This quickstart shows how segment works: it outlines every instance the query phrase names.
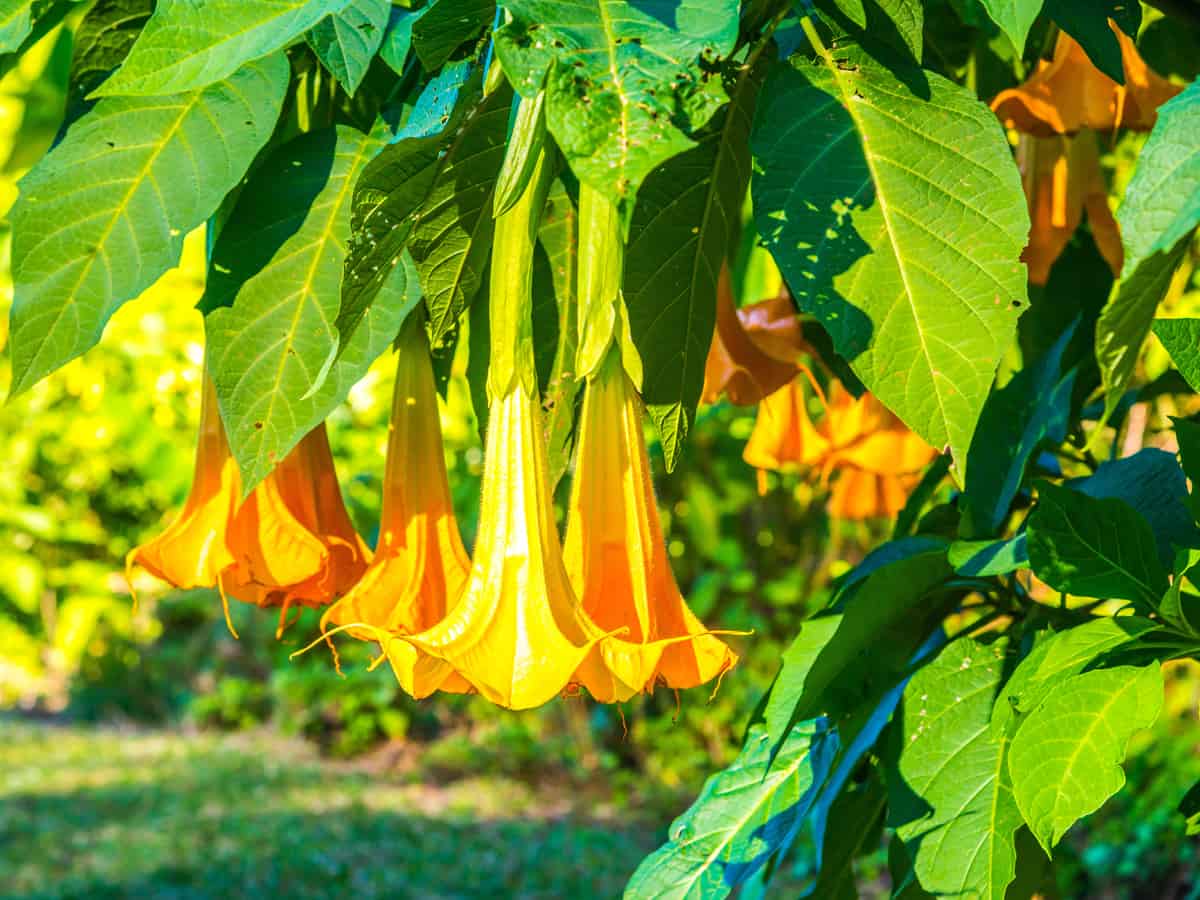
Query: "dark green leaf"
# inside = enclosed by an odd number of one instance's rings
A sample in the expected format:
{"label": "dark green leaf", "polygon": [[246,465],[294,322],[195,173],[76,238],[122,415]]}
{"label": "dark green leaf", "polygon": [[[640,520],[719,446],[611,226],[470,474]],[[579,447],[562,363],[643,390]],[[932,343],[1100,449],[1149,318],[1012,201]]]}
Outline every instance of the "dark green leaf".
{"label": "dark green leaf", "polygon": [[1196,576],[1200,574],[1200,549],[1181,549],[1176,555],[1173,578],[1170,586],[1164,594],[1158,609],[1163,619],[1182,632],[1192,636],[1200,636],[1200,596],[1184,589],[1185,580],[1194,585]]}
{"label": "dark green leaf", "polygon": [[841,890],[849,897],[858,898],[853,863],[861,853],[873,851],[878,845],[887,796],[883,782],[872,767],[868,778],[864,781],[847,785],[833,800],[825,819],[819,857],[818,877],[810,895],[817,898],[837,898]]}
{"label": "dark green leaf", "polygon": [[379,52],[380,58],[398,74],[403,74],[412,40],[413,26],[429,7],[418,10],[409,10],[394,5],[390,12],[389,22]]}
{"label": "dark green leaf", "polygon": [[938,76],[900,67],[905,84],[889,69],[849,47],[832,62],[776,66],[765,87],[757,112],[753,144],[756,166],[753,187],[756,223],[803,310],[818,316],[865,385],[934,447],[949,445],[961,474],[966,468],[967,449],[1002,353],[1010,343],[1026,293],[1026,274],[1018,259],[1028,234],[1028,213],[1010,150],[994,115],[971,94]]}
{"label": "dark green leaf", "polygon": [[1200,423],[1184,419],[1172,418],[1179,446],[1182,470],[1191,483],[1190,507],[1193,513],[1193,518],[1199,519],[1200,505],[1198,498],[1200,494]]}
{"label": "dark green leaf", "polygon": [[1138,0],[1046,0],[1045,9],[1049,17],[1081,45],[1094,65],[1120,84],[1124,84],[1124,71],[1119,42],[1108,24],[1109,17],[1128,35],[1136,37],[1141,21],[1141,8]]}
{"label": "dark green leaf", "polygon": [[1028,519],[1028,544],[1030,563],[1036,575],[1056,590],[1091,597],[1130,600],[1144,605],[1156,603],[1167,586],[1167,576],[1159,559],[1153,532],[1144,517],[1122,500],[1093,498],[1070,488],[1043,481],[1038,484],[1039,503]]}
{"label": "dark green leaf", "polygon": [[94,101],[87,101],[87,96],[117,68],[125,58],[153,10],[153,0],[98,0],[83,18],[75,32],[70,78],[70,84],[64,128],[74,123],[94,105]]}
{"label": "dark green leaf", "polygon": [[739,71],[721,127],[713,130],[694,148],[669,159],[649,174],[638,194],[625,256],[624,295],[632,336],[642,360],[644,400],[659,431],[668,472],[676,465],[703,388],[704,370],[714,327],[718,275],[740,224],[741,209],[751,174],[748,142],[757,94],[765,74],[767,59],[761,58]]}
{"label": "dark green leaf", "polygon": [[439,69],[462,44],[477,37],[495,16],[495,0],[435,0],[421,14],[419,19],[411,26],[413,48],[424,69],[431,72]]}
{"label": "dark green leaf", "polygon": [[897,517],[892,536],[894,540],[910,535],[924,507],[944,480],[949,470],[952,460],[948,454],[939,454],[929,465],[917,486],[913,489]]}
{"label": "dark green leaf", "polygon": [[327,17],[318,22],[307,35],[307,41],[321,61],[350,94],[355,93],[383,39],[391,8],[389,0],[353,0],[341,12]]}
{"label": "dark green leaf", "polygon": [[739,757],[727,768],[709,778],[699,798],[671,825],[668,843],[641,862],[625,891],[626,898],[652,897],[661,900],[719,900],[758,871],[780,846],[791,842],[807,814],[819,786],[831,768],[837,749],[837,737],[819,723],[807,722],[794,726],[777,754],[772,755],[772,741],[761,727],[752,730]]}
{"label": "dark green leaf", "polygon": [[851,36],[859,39],[868,38],[909,54],[914,61],[919,61],[922,55],[924,10],[921,0],[816,0],[816,7],[837,25],[847,29]]}
{"label": "dark green leaf", "polygon": [[288,64],[281,54],[246,66],[229,80],[197,92],[153,99],[115,98],[97,104],[21,182],[21,195],[13,210],[12,393],[19,393],[52,371],[96,344],[108,319],[122,303],[138,295],[178,260],[185,235],[204,221],[240,179],[273,130],[288,81]]}
{"label": "dark green leaf", "polygon": [[275,152],[248,182],[212,251],[213,274],[202,302],[211,311],[206,318],[209,361],[232,451],[243,474],[243,490],[248,493],[304,435],[324,419],[396,335],[403,313],[420,299],[411,263],[395,267],[385,302],[374,304],[366,320],[371,327],[359,329],[334,365],[328,368],[338,348],[334,322],[350,222],[351,195],[357,177],[382,144],[382,140],[343,126],[298,137]]}
{"label": "dark green leaf", "polygon": [[328,15],[339,13],[351,0],[204,0],[203,4],[187,0],[159,3],[119,71],[99,88],[97,96],[172,94],[197,89],[224,79],[245,64],[283,48]]}
{"label": "dark green leaf", "polygon": [[1169,319],[1158,318],[1153,323],[1153,332],[1167,351],[1176,367],[1186,380],[1193,391],[1200,392],[1200,319],[1173,318]]}
{"label": "dark green leaf", "polygon": [[975,537],[993,536],[998,533],[1020,488],[1027,463],[1043,440],[1058,445],[1066,437],[1075,372],[1061,373],[1063,354],[1074,332],[1072,328],[1065,332],[1047,354],[1033,365],[1017,372],[1003,388],[993,391],[987,399],[968,456],[968,473],[965,491],[960,501],[964,512],[967,536]]}
{"label": "dark green leaf", "polygon": [[1138,37],[1138,50],[1151,69],[1165,77],[1174,76],[1185,82],[1190,82],[1200,76],[1200,29],[1180,27],[1179,20],[1165,15],[1147,24]]}
{"label": "dark green leaf", "polygon": [[1001,900],[1016,871],[1015,832],[1023,825],[1007,774],[1008,738],[991,730],[992,706],[1006,675],[1006,644],[1000,640],[987,645],[962,638],[949,644],[936,658],[917,672],[905,688],[896,777],[889,780],[891,798],[889,820],[907,847],[921,886],[937,896],[966,896],[987,900]]}
{"label": "dark green leaf", "polygon": [[989,15],[1003,31],[1010,41],[1020,57],[1024,52],[1026,40],[1030,28],[1042,8],[1043,0],[980,0]]}
{"label": "dark green leaf", "polygon": [[509,0],[504,7],[513,19],[496,32],[496,48],[505,72],[521,95],[531,97],[545,84],[548,127],[577,177],[615,199],[633,196],[652,168],[693,145],[688,133],[707,122],[723,99],[716,78],[698,68],[701,60],[711,64],[731,51],[737,36],[738,4],[733,0]]}
{"label": "dark green leaf", "polygon": [[1189,836],[1200,834],[1200,782],[1190,788],[1180,802],[1178,810],[1186,819],[1186,829],[1185,833]]}
{"label": "dark green leaf", "polygon": [[1158,662],[1141,669],[1127,666],[1086,672],[1057,682],[1052,693],[1022,724],[1012,742],[1008,760],[1015,798],[1025,820],[1047,853],[1078,819],[1096,810],[1124,785],[1125,779],[1121,766],[1129,738],[1136,732],[1149,727],[1157,719],[1163,703],[1163,684]]}

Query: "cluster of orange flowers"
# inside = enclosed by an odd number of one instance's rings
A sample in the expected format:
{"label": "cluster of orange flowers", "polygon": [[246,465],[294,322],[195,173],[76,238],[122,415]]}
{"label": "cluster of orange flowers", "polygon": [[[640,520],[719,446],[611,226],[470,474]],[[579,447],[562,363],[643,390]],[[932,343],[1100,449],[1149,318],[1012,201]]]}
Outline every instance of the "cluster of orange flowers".
{"label": "cluster of orange flowers", "polygon": [[992,102],[993,111],[1019,135],[1017,154],[1032,222],[1029,244],[1023,254],[1032,284],[1046,284],[1051,268],[1079,226],[1086,211],[1096,245],[1116,276],[1122,268],[1123,252],[1118,227],[1107,202],[1107,189],[1100,167],[1097,132],[1114,133],[1119,127],[1148,132],[1154,125],[1157,107],[1182,90],[1153,72],[1139,55],[1132,39],[1110,20],[1109,24],[1120,43],[1125,83],[1121,86],[1094,66],[1079,43],[1060,30],[1051,61],[1041,61],[1035,74],[1019,87],[1001,92]]}
{"label": "cluster of orange flowers", "polygon": [[[785,291],[780,296],[736,309],[727,271],[723,271],[719,282],[716,332],[706,365],[703,399],[711,403],[723,395],[736,405],[759,405],[755,425],[744,451],[744,460],[761,471],[815,470],[826,483],[834,476],[827,509],[836,518],[856,520],[894,516],[902,507],[921,470],[937,454],[870,393],[856,398],[838,382],[834,382],[828,399],[801,361],[807,350],[791,298]],[[825,409],[815,426],[809,414],[806,384],[810,385]]]}

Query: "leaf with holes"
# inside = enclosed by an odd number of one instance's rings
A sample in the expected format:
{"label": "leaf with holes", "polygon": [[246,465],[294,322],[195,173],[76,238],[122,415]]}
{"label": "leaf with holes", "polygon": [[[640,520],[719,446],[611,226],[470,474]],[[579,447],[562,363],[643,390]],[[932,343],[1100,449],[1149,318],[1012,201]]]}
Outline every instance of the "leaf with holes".
{"label": "leaf with holes", "polygon": [[776,65],[759,101],[752,144],[755,161],[753,193],[757,226],[802,309],[818,317],[864,384],[932,446],[949,446],[962,478],[970,442],[1001,356],[1012,341],[1019,311],[1025,304],[1027,275],[1019,259],[1030,225],[1019,176],[999,122],[976,97],[939,76],[911,67],[884,67],[859,51],[850,48],[827,61]]}
{"label": "leaf with holes", "polygon": [[704,371],[714,326],[718,274],[740,224],[741,208],[751,172],[747,145],[757,96],[765,74],[767,60],[761,57],[755,63],[741,68],[722,122],[692,149],[673,157],[650,173],[637,196],[625,258],[624,295],[633,341],[641,357],[644,376],[641,388],[650,414],[658,428],[668,471],[677,463],[703,388]]}
{"label": "leaf with holes", "polygon": [[202,305],[211,310],[206,317],[209,359],[232,451],[243,474],[243,490],[248,493],[305,434],[322,421],[396,335],[407,296],[409,309],[420,299],[414,278],[407,284],[402,265],[386,296],[394,302],[374,304],[365,322],[332,368],[328,367],[337,349],[338,292],[348,237],[352,189],[359,174],[383,142],[344,125],[299,137],[280,148],[262,165],[244,189],[212,252],[212,273]]}
{"label": "leaf with holes", "polygon": [[1006,646],[1004,639],[985,644],[962,638],[945,647],[936,658],[918,671],[905,689],[899,739],[902,744],[896,766],[896,778],[889,778],[891,793],[890,822],[907,847],[921,885],[936,896],[966,896],[987,900],[1002,900],[1016,872],[1015,834],[1023,823],[1015,801],[1007,770],[1008,738],[991,730],[992,706],[1005,678]]}
{"label": "leaf with holes", "polygon": [[193,93],[153,98],[113,98],[97,104],[21,182],[21,195],[13,210],[12,394],[19,393],[52,371],[96,344],[108,319],[121,304],[139,294],[178,261],[185,235],[209,216],[241,178],[275,126],[288,80],[288,64],[281,54],[246,66],[229,80]]}
{"label": "leaf with holes", "polygon": [[1126,783],[1121,765],[1130,736],[1153,725],[1163,704],[1163,681],[1158,663],[1141,668],[1126,666],[1085,672],[1058,682],[1047,700],[1024,721],[1013,740],[1009,756],[1009,770],[1018,807],[1035,836],[1048,853],[1076,820],[1096,810]]}
{"label": "leaf with holes", "polygon": [[159,3],[121,68],[96,93],[100,96],[168,94],[197,89],[225,78],[247,62],[280,50],[327,16],[341,12],[352,0],[203,0],[169,0]]}
{"label": "leaf with holes", "polygon": [[355,92],[367,72],[371,61],[382,42],[389,21],[391,6],[388,0],[354,0],[342,12],[326,17],[316,24],[306,37],[307,41],[322,62],[351,95]]}
{"label": "leaf with holes", "polygon": [[521,95],[531,97],[545,84],[547,125],[577,177],[616,199],[633,196],[651,169],[694,144],[688,134],[708,121],[724,99],[717,79],[697,65],[701,60],[712,63],[731,52],[737,35],[738,5],[734,0],[511,0],[503,5],[513,19],[496,32],[496,49],[505,72]]}

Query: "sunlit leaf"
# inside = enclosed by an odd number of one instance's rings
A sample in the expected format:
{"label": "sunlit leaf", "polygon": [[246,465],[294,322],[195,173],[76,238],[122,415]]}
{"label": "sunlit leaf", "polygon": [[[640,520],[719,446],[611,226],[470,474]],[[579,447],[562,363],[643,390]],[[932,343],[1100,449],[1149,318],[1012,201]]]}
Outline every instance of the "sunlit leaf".
{"label": "sunlit leaf", "polygon": [[0,53],[8,53],[17,50],[32,30],[33,18],[33,0],[5,0],[0,6]]}
{"label": "sunlit leaf", "polygon": [[71,125],[95,104],[87,99],[88,95],[122,63],[153,10],[153,0],[98,0],[84,16],[75,32],[67,106],[64,127]]}
{"label": "sunlit leaf", "polygon": [[981,0],[989,15],[1003,31],[1019,55],[1024,52],[1026,40],[1029,30],[1042,8],[1043,0]]}
{"label": "sunlit leaf", "polygon": [[350,94],[354,93],[365,76],[371,60],[381,45],[389,19],[391,6],[388,0],[354,0],[340,12],[327,17],[318,22],[307,35],[307,41],[322,62]]}

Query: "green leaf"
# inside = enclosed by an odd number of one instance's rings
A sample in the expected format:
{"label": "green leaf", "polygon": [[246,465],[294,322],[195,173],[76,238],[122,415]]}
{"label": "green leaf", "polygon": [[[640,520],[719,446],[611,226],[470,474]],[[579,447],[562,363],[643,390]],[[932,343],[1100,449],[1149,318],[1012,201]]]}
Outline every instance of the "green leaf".
{"label": "green leaf", "polygon": [[988,900],[1002,900],[1016,872],[1015,834],[1023,823],[1013,796],[1006,765],[1009,740],[991,731],[992,706],[1005,678],[1006,644],[1002,641],[985,644],[963,638],[948,645],[936,658],[918,671],[905,688],[896,779],[889,779],[891,791],[890,822],[908,848],[921,887],[938,896],[964,896]]}
{"label": "green leaf", "polygon": [[696,802],[671,825],[668,842],[643,861],[626,887],[625,897],[669,900],[719,900],[761,868],[778,847],[791,842],[805,818],[820,785],[832,767],[838,738],[819,723],[807,722],[792,728],[778,754],[772,755],[772,742],[763,728],[753,728],[739,757],[728,767],[709,778]]}
{"label": "green leaf", "polygon": [[662,441],[667,471],[674,470],[699,403],[714,326],[718,275],[740,224],[741,209],[752,170],[748,146],[756,99],[769,61],[761,57],[742,68],[731,90],[723,121],[703,138],[697,146],[666,161],[649,174],[637,195],[626,253],[623,291],[632,336],[643,365],[643,396]]}
{"label": "green leaf", "polygon": [[88,95],[118,67],[127,55],[153,10],[153,0],[98,0],[82,19],[75,33],[64,128],[74,123],[93,106],[95,101],[87,100]]}
{"label": "green leaf", "polygon": [[332,369],[327,368],[337,350],[336,316],[346,242],[349,236],[352,189],[359,174],[383,142],[343,125],[301,136],[275,151],[248,182],[212,251],[212,274],[203,299],[210,365],[232,451],[242,472],[244,492],[248,493],[306,433],[322,421],[396,335],[400,322],[388,312],[402,306],[406,293],[412,306],[420,299],[413,271],[399,265],[388,296],[398,302],[373,305],[367,320],[372,327],[359,329]]}
{"label": "green leaf", "polygon": [[1176,367],[1194,391],[1200,392],[1200,319],[1172,318],[1166,319],[1160,318],[1153,321],[1152,330],[1167,351]]}
{"label": "green leaf", "polygon": [[1016,801],[1026,822],[1047,853],[1079,818],[1096,810],[1126,783],[1121,766],[1130,736],[1155,723],[1163,702],[1163,683],[1158,662],[1141,669],[1127,666],[1086,672],[1058,682],[1047,700],[1024,721],[1012,742],[1008,763]]}
{"label": "green leaf", "polygon": [[887,796],[885,786],[873,767],[865,781],[849,784],[834,798],[825,819],[820,851],[817,881],[810,894],[817,898],[836,898],[839,890],[846,891],[846,897],[858,898],[853,865],[860,854],[872,852],[879,844],[880,832]]}
{"label": "green leaf", "polygon": [[1186,478],[1191,481],[1190,506],[1194,518],[1200,519],[1197,513],[1200,509],[1200,423],[1188,419],[1174,418],[1172,420],[1179,445],[1181,466]]}
{"label": "green leaf", "polygon": [[418,58],[426,71],[436,71],[445,63],[459,46],[479,35],[495,16],[495,0],[435,0],[424,11],[412,27],[412,44]]}
{"label": "green leaf", "polygon": [[354,94],[366,73],[372,59],[382,43],[392,7],[389,0],[353,0],[342,12],[327,17],[318,22],[307,35],[306,40],[321,61],[350,94]]}
{"label": "green leaf", "polygon": [[108,319],[121,304],[139,294],[178,261],[185,235],[206,220],[240,179],[273,130],[288,81],[288,64],[281,54],[246,66],[227,81],[193,93],[149,99],[115,98],[98,103],[21,182],[21,195],[13,210],[12,394],[18,393],[96,344]]}
{"label": "green leaf", "polygon": [[911,55],[913,61],[920,61],[922,54],[924,10],[921,0],[816,0],[816,7],[837,25],[847,28],[849,34],[859,39],[866,38],[880,42]]}
{"label": "green leaf", "polygon": [[716,77],[699,68],[700,60],[710,64],[731,52],[737,36],[738,4],[733,0],[510,0],[503,5],[513,19],[495,33],[496,49],[504,70],[520,95],[531,97],[545,84],[547,125],[576,176],[615,199],[634,196],[645,177],[660,163],[693,145],[689,132],[707,122],[723,100]]}
{"label": "green leaf", "polygon": [[99,96],[171,94],[200,88],[224,79],[245,64],[283,48],[328,15],[339,13],[351,0],[203,0],[161,0],[120,70],[95,93]]}
{"label": "green leaf", "polygon": [[[1132,377],[1139,353],[1153,324],[1156,310],[1168,292],[1177,268],[1187,249],[1188,241],[1185,237],[1169,251],[1155,253],[1140,263],[1134,270],[1124,272],[1101,313],[1096,329],[1096,356],[1101,374],[1105,400],[1104,421],[1108,419],[1115,410]],[[1104,429],[1096,429],[1096,435],[1102,434]]]}
{"label": "green leaf", "polygon": [[1184,590],[1184,580],[1188,581],[1194,585],[1200,570],[1200,549],[1182,549],[1175,555],[1174,576],[1159,605],[1158,610],[1163,619],[1177,629],[1191,636],[1200,636],[1200,596]]}
{"label": "green leaf", "polygon": [[1001,29],[1009,39],[1019,56],[1023,55],[1029,30],[1043,6],[1043,0],[981,0],[990,17]]}
{"label": "green leaf", "polygon": [[761,718],[771,739],[777,745],[781,743],[792,723],[793,715],[804,693],[807,678],[818,658],[841,627],[843,615],[835,613],[815,616],[802,623],[799,632],[782,656],[780,670],[766,698]]}
{"label": "green leaf", "polygon": [[[481,99],[478,67],[466,84],[439,92],[453,104],[451,113],[422,109],[423,95],[401,134],[367,165],[355,188],[352,222],[353,235],[347,255],[337,327],[345,343],[407,246],[416,264],[429,308],[432,343],[437,344],[448,333],[481,285],[492,236],[491,193],[502,159],[511,91],[504,87]],[[427,113],[433,112],[436,129],[424,123]]]}
{"label": "green leaf", "polygon": [[998,120],[973,95],[940,77],[914,68],[900,68],[909,89],[887,68],[849,47],[832,64],[799,62],[774,68],[760,99],[752,144],[756,166],[753,189],[756,223],[802,309],[818,317],[833,337],[836,348],[872,392],[934,447],[949,446],[962,475],[969,444],[1000,358],[1010,344],[1026,290],[1025,270],[1018,260],[1028,234],[1028,216],[1015,165]]}
{"label": "green leaf", "polygon": [[1091,597],[1128,600],[1143,604],[1154,604],[1167,586],[1167,577],[1159,558],[1154,535],[1146,519],[1121,499],[1095,498],[1067,487],[1040,480],[1038,484],[1039,504],[1028,519],[1028,543],[1030,563],[1037,576],[1056,590]]}
{"label": "green leaf", "polygon": [[1146,618],[1131,616],[1099,618],[1043,638],[1016,668],[995,705],[992,717],[993,728],[1011,738],[1028,715],[1053,693],[1064,679],[1079,673],[1103,656],[1135,642],[1158,627],[1156,623]]}
{"label": "green leaf", "polygon": [[980,537],[996,535],[1009,513],[1009,508],[1021,485],[1027,463],[1040,444],[1047,440],[1056,445],[1066,438],[1075,373],[1061,374],[1063,354],[1073,335],[1072,327],[1062,334],[1049,353],[1032,366],[1018,371],[1006,385],[988,395],[968,456],[968,475],[962,499],[967,535]]}
{"label": "green leaf", "polygon": [[1193,836],[1200,834],[1200,782],[1192,786],[1181,800],[1177,810],[1186,818],[1186,835]]}
{"label": "green leaf", "polygon": [[955,541],[948,549],[948,560],[958,574],[983,577],[1010,573],[1029,566],[1027,536],[1022,533],[1009,538],[997,540]]}
{"label": "green leaf", "polygon": [[1157,120],[1151,135],[1138,155],[1135,170],[1117,214],[1125,253],[1124,275],[1130,273],[1143,261],[1160,252],[1168,252],[1200,225],[1200,82],[1195,82],[1183,92],[1160,107]]}
{"label": "green leaf", "polygon": [[1111,17],[1126,35],[1136,37],[1141,23],[1141,4],[1130,0],[1046,0],[1045,9],[1049,17],[1080,44],[1094,65],[1119,84],[1124,84],[1124,71],[1119,42],[1107,23]]}
{"label": "green leaf", "polygon": [[16,51],[32,30],[33,22],[33,0],[3,0],[0,4],[0,53],[8,53]]}
{"label": "green leaf", "polygon": [[410,10],[394,6],[390,10],[389,22],[378,54],[382,60],[398,74],[403,74],[412,40],[413,27],[418,19],[427,11],[428,7],[418,10]]}

